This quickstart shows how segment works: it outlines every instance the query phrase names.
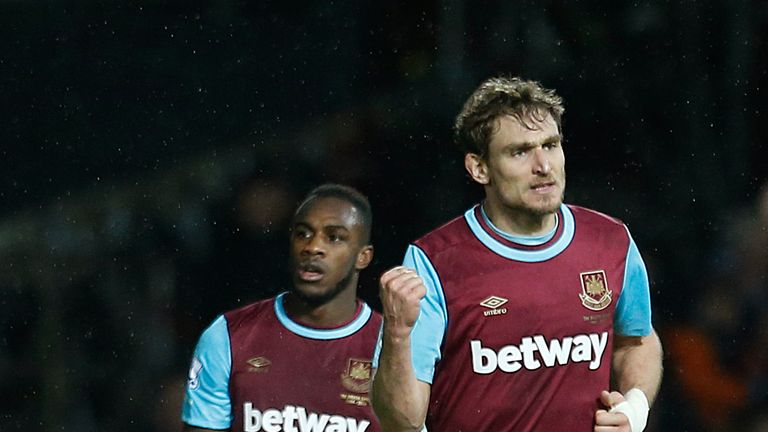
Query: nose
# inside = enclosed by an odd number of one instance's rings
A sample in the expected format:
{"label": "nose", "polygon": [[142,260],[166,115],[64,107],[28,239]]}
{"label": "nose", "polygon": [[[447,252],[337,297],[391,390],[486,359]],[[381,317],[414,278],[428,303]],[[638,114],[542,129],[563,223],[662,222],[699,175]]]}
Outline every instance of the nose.
{"label": "nose", "polygon": [[545,151],[541,148],[535,148],[534,151],[534,156],[532,169],[534,174],[539,175],[547,175],[551,170],[551,165],[548,157]]}
{"label": "nose", "polygon": [[315,234],[306,240],[302,249],[302,254],[309,255],[324,255],[324,245],[322,239],[320,235]]}

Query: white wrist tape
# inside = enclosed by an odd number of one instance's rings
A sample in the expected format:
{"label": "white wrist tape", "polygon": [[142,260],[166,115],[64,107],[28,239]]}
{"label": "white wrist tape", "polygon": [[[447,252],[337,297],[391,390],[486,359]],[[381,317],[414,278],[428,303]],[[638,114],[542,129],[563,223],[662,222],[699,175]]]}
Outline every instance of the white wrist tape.
{"label": "white wrist tape", "polygon": [[623,413],[628,417],[630,426],[632,432],[641,432],[646,428],[649,410],[649,403],[647,398],[643,391],[637,388],[633,388],[624,394],[625,400],[611,408],[609,412],[614,413]]}

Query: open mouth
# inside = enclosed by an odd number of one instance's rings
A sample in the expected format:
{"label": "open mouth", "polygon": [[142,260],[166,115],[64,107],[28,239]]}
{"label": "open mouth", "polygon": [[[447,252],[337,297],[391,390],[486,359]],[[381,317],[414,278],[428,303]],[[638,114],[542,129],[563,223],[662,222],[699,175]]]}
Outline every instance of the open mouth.
{"label": "open mouth", "polygon": [[324,269],[316,263],[308,262],[299,264],[297,270],[297,274],[300,280],[307,282],[314,282],[318,281],[323,278],[324,274]]}
{"label": "open mouth", "polygon": [[537,193],[544,194],[550,193],[554,191],[556,188],[556,183],[554,182],[545,182],[547,183],[542,183],[536,184],[531,186],[531,190],[532,190]]}

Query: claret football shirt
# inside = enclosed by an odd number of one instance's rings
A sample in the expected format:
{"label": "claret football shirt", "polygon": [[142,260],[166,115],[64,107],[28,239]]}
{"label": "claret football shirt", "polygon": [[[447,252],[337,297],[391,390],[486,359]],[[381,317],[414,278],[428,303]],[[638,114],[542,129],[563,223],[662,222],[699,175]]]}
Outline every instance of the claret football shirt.
{"label": "claret football shirt", "polygon": [[255,303],[219,316],[203,333],[196,348],[190,369],[182,415],[183,422],[196,427],[237,431],[350,432],[376,432],[380,430],[370,404],[371,359],[381,323],[381,316],[359,300],[357,314],[350,322],[335,328],[313,328],[291,320],[283,306],[284,293],[274,298]]}
{"label": "claret football shirt", "polygon": [[[409,246],[404,261],[404,266],[416,269],[427,285],[427,293],[421,304],[421,312],[412,333],[412,358],[417,378],[432,385],[426,425],[429,431],[592,431],[601,390],[608,389],[614,335],[643,336],[651,333],[651,312],[647,272],[637,248],[624,223],[603,214],[576,206],[562,205],[557,213],[557,223],[552,232],[537,238],[511,236],[495,227],[478,204],[463,215],[429,233]],[[377,366],[379,345],[373,361]]]}

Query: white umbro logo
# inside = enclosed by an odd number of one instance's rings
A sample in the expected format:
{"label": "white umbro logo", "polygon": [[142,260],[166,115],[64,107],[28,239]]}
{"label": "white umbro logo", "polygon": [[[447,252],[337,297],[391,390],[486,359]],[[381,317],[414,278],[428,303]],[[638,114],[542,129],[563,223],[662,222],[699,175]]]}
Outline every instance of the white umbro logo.
{"label": "white umbro logo", "polygon": [[483,312],[485,316],[499,315],[507,313],[507,308],[500,308],[509,301],[507,299],[496,296],[491,296],[481,301],[480,305],[490,309]]}

